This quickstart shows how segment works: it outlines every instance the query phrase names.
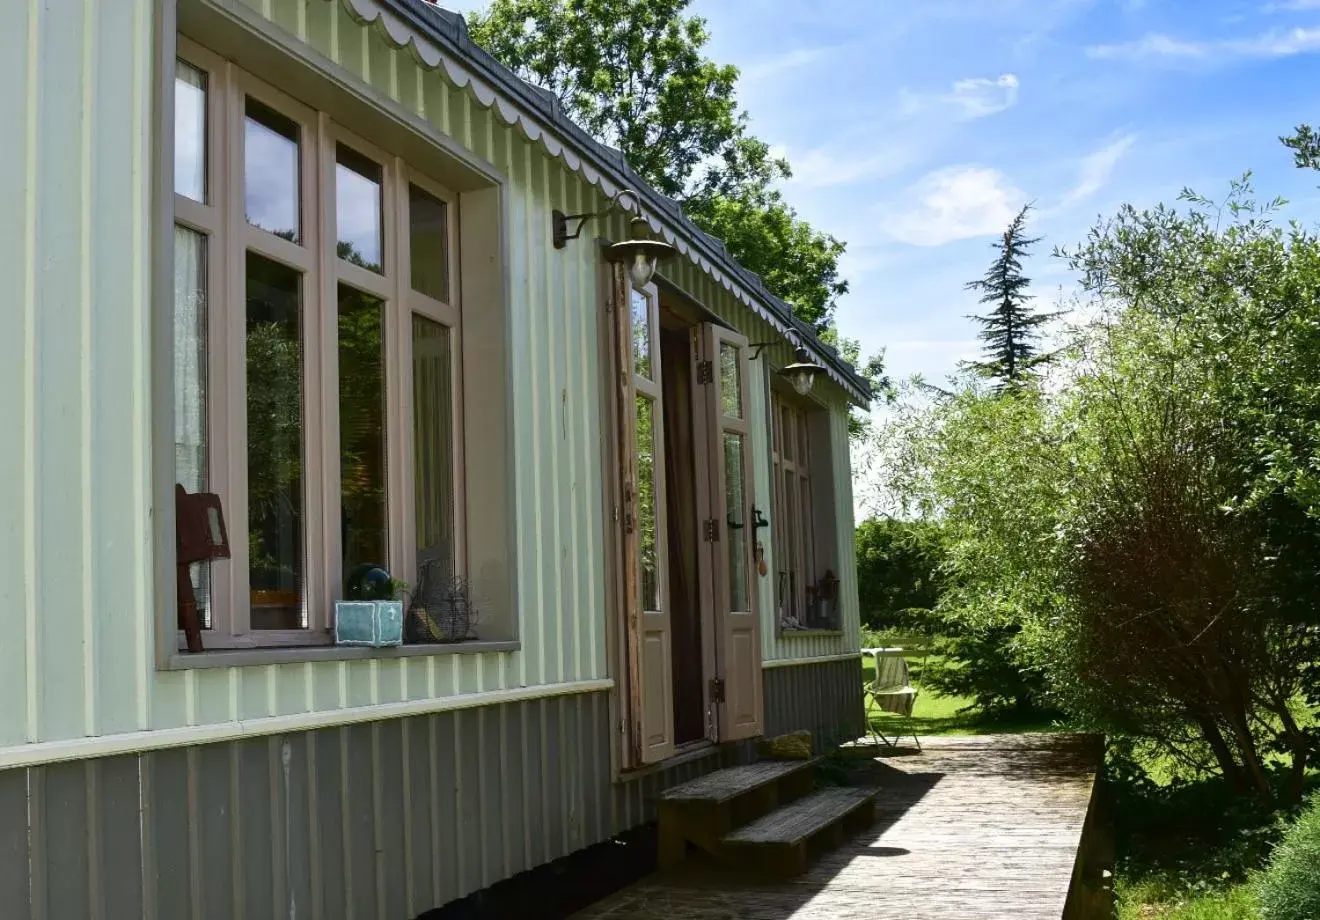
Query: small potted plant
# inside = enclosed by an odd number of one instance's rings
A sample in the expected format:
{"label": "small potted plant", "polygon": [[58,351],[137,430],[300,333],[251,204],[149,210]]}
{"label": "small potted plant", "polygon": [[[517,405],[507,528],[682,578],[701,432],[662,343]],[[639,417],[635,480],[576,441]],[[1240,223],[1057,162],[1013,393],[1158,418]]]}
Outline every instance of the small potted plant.
{"label": "small potted plant", "polygon": [[335,603],[335,643],[342,645],[381,647],[397,646],[403,643],[403,596],[407,589],[406,583],[393,579],[382,567],[371,565],[362,565],[353,570],[346,581],[346,599]]}

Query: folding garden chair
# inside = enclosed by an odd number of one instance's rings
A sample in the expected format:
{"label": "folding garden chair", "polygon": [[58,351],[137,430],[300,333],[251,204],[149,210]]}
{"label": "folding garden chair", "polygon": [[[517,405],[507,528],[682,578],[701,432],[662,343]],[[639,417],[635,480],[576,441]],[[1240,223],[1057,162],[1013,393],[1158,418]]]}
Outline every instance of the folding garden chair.
{"label": "folding garden chair", "polygon": [[[862,654],[870,654],[875,662],[875,679],[865,687],[865,697],[882,711],[899,715],[910,719],[919,690],[912,686],[908,664],[900,649],[864,649]],[[899,740],[907,735],[896,734],[892,740],[881,732],[870,718],[868,704],[867,723],[870,733],[892,749],[897,748]],[[913,732],[912,737],[920,752],[921,748],[919,739]]]}

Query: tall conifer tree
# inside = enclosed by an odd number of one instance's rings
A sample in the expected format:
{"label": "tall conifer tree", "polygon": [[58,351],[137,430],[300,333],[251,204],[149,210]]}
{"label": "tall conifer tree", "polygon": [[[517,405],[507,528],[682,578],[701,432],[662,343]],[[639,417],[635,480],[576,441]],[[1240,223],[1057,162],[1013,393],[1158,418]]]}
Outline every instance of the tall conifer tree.
{"label": "tall conifer tree", "polygon": [[987,314],[969,316],[980,324],[985,359],[966,365],[997,382],[997,390],[1002,391],[1020,386],[1033,377],[1033,369],[1049,358],[1039,353],[1040,326],[1052,319],[1054,315],[1038,313],[1031,308],[1030,279],[1023,274],[1023,260],[1040,238],[1027,237],[1025,227],[1031,205],[1027,203],[1013,219],[1001,238],[992,245],[999,253],[983,277],[966,284],[967,289],[981,292],[980,302],[992,307]]}

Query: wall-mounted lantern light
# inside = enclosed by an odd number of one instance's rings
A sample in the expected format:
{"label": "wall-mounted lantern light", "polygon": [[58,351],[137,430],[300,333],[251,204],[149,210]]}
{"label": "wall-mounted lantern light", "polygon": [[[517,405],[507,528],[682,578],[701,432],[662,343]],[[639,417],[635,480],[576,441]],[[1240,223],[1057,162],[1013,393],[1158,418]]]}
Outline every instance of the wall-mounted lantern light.
{"label": "wall-mounted lantern light", "polygon": [[813,361],[809,352],[804,346],[799,345],[795,350],[793,363],[782,368],[779,373],[789,380],[798,394],[805,396],[811,391],[816,377],[820,374],[825,372],[825,368]]}
{"label": "wall-mounted lantern light", "polygon": [[[628,265],[631,285],[640,292],[652,281],[659,260],[672,256],[676,249],[669,244],[652,238],[649,224],[640,213],[640,197],[632,190],[624,189],[614,196],[603,211],[568,215],[558,210],[552,211],[553,242],[556,249],[563,249],[569,240],[578,239],[588,219],[607,215],[614,210],[626,195],[636,203],[639,213],[630,221],[628,239],[611,245],[607,248],[606,256],[609,261]],[[570,222],[577,222],[570,233]]]}
{"label": "wall-mounted lantern light", "polygon": [[[825,368],[811,360],[810,351],[800,344],[795,350],[793,363],[780,369],[779,373],[791,383],[798,394],[806,396],[812,388],[816,376],[825,372]],[[752,351],[750,359],[757,360],[764,348],[779,344],[778,342],[756,342],[749,345]]]}
{"label": "wall-mounted lantern light", "polygon": [[648,221],[639,215],[630,222],[629,239],[609,246],[606,253],[608,261],[627,264],[632,285],[639,293],[652,281],[659,260],[671,257],[676,249],[670,244],[651,238]]}

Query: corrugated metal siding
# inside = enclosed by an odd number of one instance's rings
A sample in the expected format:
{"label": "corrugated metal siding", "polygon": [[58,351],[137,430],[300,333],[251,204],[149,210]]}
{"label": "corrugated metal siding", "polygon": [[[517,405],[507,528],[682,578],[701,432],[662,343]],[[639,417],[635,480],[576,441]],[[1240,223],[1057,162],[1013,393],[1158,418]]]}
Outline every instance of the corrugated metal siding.
{"label": "corrugated metal siding", "polygon": [[80,917],[227,920],[234,918],[407,918],[602,840],[651,819],[657,792],[721,764],[713,757],[627,783],[613,784],[610,774],[607,697],[599,693],[190,748],[0,772],[0,890],[7,920],[73,920]]}
{"label": "corrugated metal siding", "polygon": [[841,743],[859,738],[865,731],[861,656],[822,664],[782,666],[766,670],[764,688],[767,737],[805,728],[812,731],[817,750],[831,749]]}
{"label": "corrugated metal siding", "polygon": [[[180,749],[0,771],[0,899],[6,920],[74,920],[80,918],[171,920],[230,920],[234,918],[407,918],[651,820],[659,791],[746,755],[746,745],[621,784],[611,780],[607,694],[595,693]],[[821,742],[844,739],[860,720],[860,663],[855,661],[778,668],[766,673],[767,728],[775,734],[808,727]]]}
{"label": "corrugated metal siding", "polygon": [[[0,38],[0,117],[14,134],[0,151],[0,246],[22,267],[0,279],[7,334],[0,341],[0,392],[8,436],[0,448],[0,554],[12,567],[0,588],[0,691],[0,746],[251,719],[607,676],[598,403],[596,250],[587,242],[555,252],[550,241],[550,210],[589,211],[602,205],[598,192],[443,78],[351,17],[338,0],[259,0],[253,8],[486,159],[508,176],[513,396],[521,652],[162,672],[154,669],[149,504],[149,155],[158,134],[151,99],[151,0],[54,0],[13,11]],[[689,262],[671,268],[675,281],[756,341],[770,329]],[[775,639],[766,601],[765,658],[817,657],[855,646],[855,639]],[[757,474],[758,502],[768,508],[768,478],[760,458]],[[845,594],[855,619],[855,581],[844,571]],[[764,405],[752,420],[764,443]],[[621,216],[599,233],[618,236]]]}
{"label": "corrugated metal siding", "polygon": [[0,341],[0,403],[6,436],[0,443],[0,553],[9,568],[0,586],[0,697],[8,701],[0,718],[0,745],[140,728],[138,701],[148,673],[147,465],[145,392],[149,93],[151,50],[148,0],[56,0],[43,4],[13,3],[0,36],[0,121],[8,132],[0,152],[0,247],[11,259],[0,285],[5,334]]}

